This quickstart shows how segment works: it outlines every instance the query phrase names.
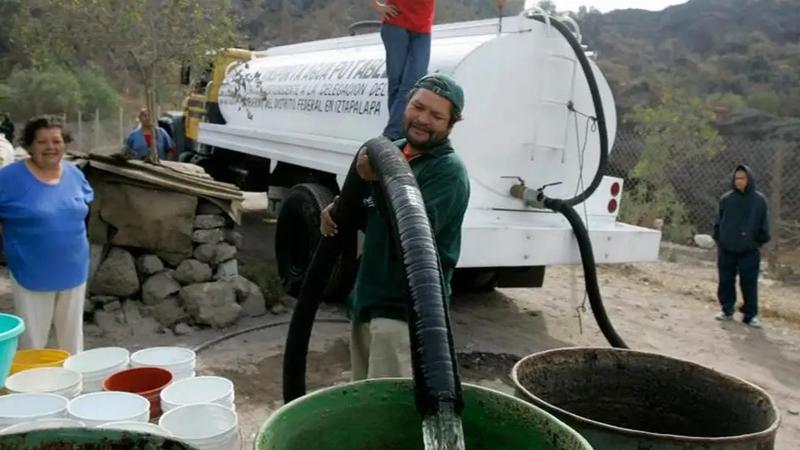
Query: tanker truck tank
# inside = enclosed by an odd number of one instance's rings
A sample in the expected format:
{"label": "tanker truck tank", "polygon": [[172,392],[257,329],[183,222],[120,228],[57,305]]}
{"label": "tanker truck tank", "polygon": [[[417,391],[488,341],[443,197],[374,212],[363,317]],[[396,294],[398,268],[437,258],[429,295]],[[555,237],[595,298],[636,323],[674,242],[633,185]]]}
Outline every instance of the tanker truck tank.
{"label": "tanker truck tank", "polygon": [[[546,265],[581,263],[569,222],[561,215],[510,196],[510,190],[520,179],[532,187],[548,185],[548,198],[565,199],[580,197],[601,169],[600,139],[591,91],[575,51],[550,22],[523,15],[503,18],[499,28],[497,19],[434,26],[429,71],[448,73],[463,86],[466,96],[463,122],[456,125],[450,138],[456,151],[463,159],[470,175],[471,197],[463,227],[461,256],[453,284],[476,289],[541,285]],[[230,69],[220,89],[218,102],[225,124],[202,123],[198,139],[203,144],[272,160],[269,190],[276,220],[276,253],[279,272],[289,293],[297,293],[318,240],[319,211],[337,194],[357,148],[382,130],[388,118],[384,49],[379,35],[375,33],[271,48],[251,55],[251,59]],[[574,207],[582,212],[598,264],[656,260],[661,232],[617,222],[623,180],[603,175],[589,196]],[[611,89],[595,62],[589,59],[604,113],[609,149],[613,148],[617,115]],[[352,263],[345,263],[339,272],[342,278],[352,277]],[[342,297],[334,277],[327,293],[332,297]]]}

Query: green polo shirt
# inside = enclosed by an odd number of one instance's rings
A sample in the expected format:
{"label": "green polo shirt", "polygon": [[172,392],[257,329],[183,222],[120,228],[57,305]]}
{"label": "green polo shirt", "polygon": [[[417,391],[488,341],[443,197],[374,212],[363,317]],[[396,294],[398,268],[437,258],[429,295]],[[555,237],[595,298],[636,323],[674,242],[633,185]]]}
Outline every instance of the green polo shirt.
{"label": "green polo shirt", "polygon": [[[362,322],[377,318],[408,320],[407,308],[409,303],[404,267],[392,238],[388,220],[382,212],[384,206],[376,207],[376,200],[383,201],[379,186],[374,183],[365,202],[367,209],[367,222],[362,257],[354,289],[348,300],[348,307],[351,319]],[[462,223],[467,208],[470,192],[469,179],[463,162],[447,141],[440,146],[415,157],[409,163],[419,185],[434,235],[446,283],[445,292],[448,300],[451,292],[450,283],[460,252]],[[400,150],[405,146],[405,139],[394,142]]]}

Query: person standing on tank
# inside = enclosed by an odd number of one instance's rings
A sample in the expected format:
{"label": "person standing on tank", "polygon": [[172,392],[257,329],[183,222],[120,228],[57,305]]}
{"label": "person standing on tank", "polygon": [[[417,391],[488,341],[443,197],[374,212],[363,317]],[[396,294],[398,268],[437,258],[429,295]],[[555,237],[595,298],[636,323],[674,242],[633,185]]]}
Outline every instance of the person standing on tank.
{"label": "person standing on tank", "polygon": [[[387,219],[374,200],[382,195],[376,177],[365,151],[360,151],[357,157],[356,167],[360,177],[371,183],[363,202],[367,207],[367,222],[361,260],[354,289],[348,300],[348,314],[352,320],[351,341],[351,361],[354,380],[385,377],[410,377],[412,373],[408,320],[408,310],[410,299],[407,294],[404,264],[396,249]],[[451,146],[449,136],[455,123],[460,120],[464,104],[463,89],[449,76],[436,73],[421,78],[413,87],[410,100],[404,115],[404,127],[407,137],[394,142],[409,164],[419,186],[434,237],[444,279],[445,298],[449,299],[451,279],[460,254],[462,224],[469,200],[470,190],[469,179],[463,162]],[[322,211],[320,229],[322,235],[328,237],[337,234],[337,227],[331,216],[332,203]]]}
{"label": "person standing on tank", "polygon": [[719,202],[719,213],[715,223],[713,236],[718,248],[718,270],[719,274],[718,297],[722,310],[715,318],[725,321],[733,319],[736,300],[736,277],[738,273],[744,304],[740,310],[743,314],[743,323],[760,329],[761,322],[758,316],[758,278],[760,266],[760,248],[770,241],[767,200],[762,193],[756,190],[756,181],[750,168],[745,165],[740,165],[735,168],[732,178],[732,188],[722,196]]}
{"label": "person standing on tank", "polygon": [[[386,55],[386,69],[388,84],[387,90],[389,119],[382,135],[391,140],[403,138],[403,118],[410,90],[417,80],[427,73],[431,50],[431,34],[434,18],[436,0],[369,0],[369,5],[380,15],[382,23],[380,32]],[[507,0],[493,0],[497,7],[501,8],[506,4]]]}

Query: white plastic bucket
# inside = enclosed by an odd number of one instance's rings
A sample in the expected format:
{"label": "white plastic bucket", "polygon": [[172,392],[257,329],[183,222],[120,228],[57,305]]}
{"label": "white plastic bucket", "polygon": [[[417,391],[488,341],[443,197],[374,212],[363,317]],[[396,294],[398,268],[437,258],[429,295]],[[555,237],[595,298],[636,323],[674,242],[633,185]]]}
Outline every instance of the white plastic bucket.
{"label": "white plastic bucket", "polygon": [[83,377],[83,393],[97,392],[102,390],[102,382],[109,376],[116,372],[124,369],[128,367],[130,359],[130,353],[127,349],[119,347],[104,347],[85,351],[69,357],[64,363],[64,367],[81,373]]}
{"label": "white plastic bucket", "polygon": [[69,402],[67,409],[69,416],[85,423],[91,427],[96,427],[107,423],[125,421],[148,422],[150,413],[150,402],[145,398],[136,394],[124,392],[96,392],[79,396]]}
{"label": "white plastic bucket", "polygon": [[168,431],[159,426],[158,425],[146,422],[124,421],[120,422],[114,422],[101,425],[97,428],[106,429],[110,429],[127,431],[140,432],[166,437],[171,437]]}
{"label": "white plastic bucket", "polygon": [[84,423],[73,419],[65,418],[46,418],[33,421],[19,423],[0,430],[0,434],[7,434],[20,433],[38,430],[61,428],[81,428],[86,427]]}
{"label": "white plastic bucket", "polygon": [[24,393],[22,394],[12,394],[0,396],[0,427],[7,427],[19,423],[33,421],[39,419],[65,417],[69,400],[62,396],[54,394],[40,393]]}
{"label": "white plastic bucket", "polygon": [[170,371],[173,375],[173,380],[176,381],[194,376],[194,372],[196,361],[196,356],[194,351],[181,347],[152,347],[135,352],[131,357],[131,367],[160,367]]}
{"label": "white plastic bucket", "polygon": [[203,403],[213,403],[233,409],[235,397],[234,384],[228,379],[216,376],[201,376],[182,380],[174,383],[162,391],[160,395],[161,399],[162,410],[166,412],[181,406]]}
{"label": "white plastic bucket", "polygon": [[240,444],[237,414],[233,410],[217,404],[192,404],[173,409],[162,415],[159,421],[159,425],[166,430],[174,437],[200,450],[237,450]]}
{"label": "white plastic bucket", "polygon": [[82,387],[82,381],[81,374],[75,371],[61,367],[44,367],[31,369],[16,373],[8,378],[6,382],[6,387],[10,393],[50,393],[65,396],[63,397],[72,398],[80,394]]}

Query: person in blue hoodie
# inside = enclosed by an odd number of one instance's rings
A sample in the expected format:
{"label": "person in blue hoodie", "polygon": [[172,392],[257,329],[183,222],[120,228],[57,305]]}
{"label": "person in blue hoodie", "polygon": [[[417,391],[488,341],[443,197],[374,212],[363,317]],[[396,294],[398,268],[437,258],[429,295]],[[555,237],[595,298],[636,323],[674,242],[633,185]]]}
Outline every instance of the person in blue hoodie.
{"label": "person in blue hoodie", "polygon": [[762,327],[758,314],[758,295],[757,288],[760,263],[760,248],[770,240],[767,200],[763,194],[756,190],[756,181],[750,168],[745,165],[738,165],[734,171],[732,179],[732,189],[724,194],[719,200],[719,214],[714,226],[713,236],[718,248],[718,270],[719,276],[718,297],[722,310],[717,316],[717,320],[733,320],[736,299],[736,278],[737,272],[745,305],[739,310],[744,314],[743,322],[754,327]]}

